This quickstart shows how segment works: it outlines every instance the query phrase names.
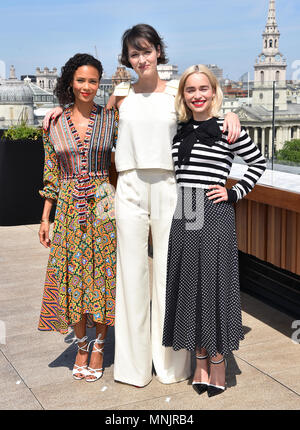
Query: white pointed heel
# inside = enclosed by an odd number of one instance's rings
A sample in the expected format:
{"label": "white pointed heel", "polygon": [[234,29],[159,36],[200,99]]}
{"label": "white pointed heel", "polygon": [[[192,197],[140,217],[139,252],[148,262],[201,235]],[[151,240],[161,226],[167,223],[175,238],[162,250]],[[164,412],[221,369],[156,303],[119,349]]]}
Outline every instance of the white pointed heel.
{"label": "white pointed heel", "polygon": [[[73,378],[77,380],[81,380],[85,378],[87,374],[87,365],[80,366],[76,364],[74,364],[73,370],[72,372]],[[89,350],[89,344],[86,343],[86,345],[80,347],[78,344],[81,343],[86,342],[88,338],[89,337],[85,336],[81,339],[75,337],[74,339],[77,344],[78,348],[78,350],[83,350],[81,351],[88,352]],[[84,376],[77,376],[75,375],[80,374]]]}
{"label": "white pointed heel", "polygon": [[[211,397],[218,395],[224,392],[226,388],[226,380],[225,382],[225,386],[221,386],[210,384],[208,385],[207,390],[208,396]],[[226,372],[227,364],[227,360],[223,357],[222,359],[218,361],[214,361],[210,360],[210,363],[216,365],[222,363],[224,360],[225,368],[225,374]]]}
{"label": "white pointed heel", "polygon": [[[205,382],[193,381],[192,384],[194,390],[200,395],[206,391],[207,391],[208,383],[209,382]],[[197,356],[196,354],[196,359],[203,360],[204,360],[208,358],[208,355],[202,356]]]}
{"label": "white pointed heel", "polygon": [[[85,378],[86,382],[94,382],[98,380],[102,377],[103,373],[103,368],[98,369],[94,369],[90,367],[87,368],[87,373]],[[89,343],[90,346],[90,343],[94,342],[94,348],[91,353],[98,352],[103,355],[103,346],[101,349],[97,348],[97,344],[102,344],[106,341],[100,339],[101,337],[101,333],[100,333],[97,338]]]}

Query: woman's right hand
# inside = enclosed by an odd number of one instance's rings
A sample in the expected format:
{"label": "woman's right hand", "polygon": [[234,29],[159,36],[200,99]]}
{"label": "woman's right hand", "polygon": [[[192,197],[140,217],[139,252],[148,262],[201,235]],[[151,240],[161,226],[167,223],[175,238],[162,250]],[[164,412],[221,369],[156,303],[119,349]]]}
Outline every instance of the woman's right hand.
{"label": "woman's right hand", "polygon": [[51,119],[54,120],[62,114],[63,110],[60,106],[52,109],[45,115],[43,122],[43,126],[44,130],[47,130],[50,124]]}
{"label": "woman's right hand", "polygon": [[49,236],[50,226],[50,222],[42,221],[40,225],[39,233],[39,238],[40,242],[45,248],[49,248],[51,244],[51,242]]}

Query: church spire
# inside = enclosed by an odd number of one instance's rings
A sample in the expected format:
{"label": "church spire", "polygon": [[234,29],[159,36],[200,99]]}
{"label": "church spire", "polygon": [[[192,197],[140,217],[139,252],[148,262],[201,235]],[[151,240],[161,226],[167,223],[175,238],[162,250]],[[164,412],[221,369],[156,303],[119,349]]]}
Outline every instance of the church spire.
{"label": "church spire", "polygon": [[267,23],[266,27],[277,27],[276,16],[276,9],[275,0],[269,0],[269,7]]}
{"label": "church spire", "polygon": [[286,86],[286,70],[287,66],[286,61],[279,50],[279,45],[280,33],[277,25],[276,16],[276,9],[275,0],[269,0],[268,16],[262,40],[263,44],[262,51],[259,55],[254,66],[255,74],[254,81],[255,81],[253,93],[253,105],[262,105],[268,110],[272,110],[273,106],[273,99],[272,90],[273,82],[276,81],[278,98],[276,104],[280,110],[286,110],[287,106]]}
{"label": "church spire", "polygon": [[279,51],[279,43],[280,33],[277,25],[276,16],[276,9],[275,0],[269,0],[269,7],[267,21],[263,35],[263,53],[266,55],[276,55]]}

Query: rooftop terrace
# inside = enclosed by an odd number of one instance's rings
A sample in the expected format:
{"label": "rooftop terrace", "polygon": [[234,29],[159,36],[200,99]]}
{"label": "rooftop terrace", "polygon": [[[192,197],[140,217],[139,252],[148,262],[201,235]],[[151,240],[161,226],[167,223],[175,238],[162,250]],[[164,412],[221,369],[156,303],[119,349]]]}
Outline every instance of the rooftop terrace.
{"label": "rooftop terrace", "polygon": [[[221,395],[209,399],[206,394],[199,396],[192,390],[191,381],[167,385],[160,384],[154,377],[150,384],[142,390],[113,381],[114,345],[114,331],[110,328],[105,348],[104,363],[105,371],[101,380],[88,385],[85,381],[75,381],[72,377],[71,371],[75,357],[75,346],[70,342],[74,334],[62,335],[51,332],[45,333],[37,330],[48,251],[39,244],[37,232],[40,225],[0,227],[0,329],[0,409],[44,410],[89,409],[106,410],[107,414],[123,410],[163,410],[167,411],[184,410],[300,410],[300,334],[296,331],[300,326],[300,321],[294,323],[292,318],[242,292],[243,324],[246,338],[241,342],[240,349],[230,356],[227,374],[228,389]],[[93,330],[89,329],[89,337],[94,338]]]}

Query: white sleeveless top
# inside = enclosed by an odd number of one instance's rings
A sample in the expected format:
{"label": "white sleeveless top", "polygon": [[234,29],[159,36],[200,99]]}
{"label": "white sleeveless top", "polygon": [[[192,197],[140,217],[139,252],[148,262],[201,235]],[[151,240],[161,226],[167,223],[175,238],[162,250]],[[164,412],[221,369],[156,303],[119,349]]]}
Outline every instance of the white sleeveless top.
{"label": "white sleeveless top", "polygon": [[126,97],[121,104],[119,111],[119,124],[118,137],[115,154],[115,160],[116,170],[119,172],[132,169],[146,169],[153,168],[169,170],[174,170],[171,151],[173,138],[177,130],[177,122],[174,102],[178,87],[178,80],[168,81],[164,92],[156,93],[136,93],[129,83],[122,83],[116,86],[113,95]]}

